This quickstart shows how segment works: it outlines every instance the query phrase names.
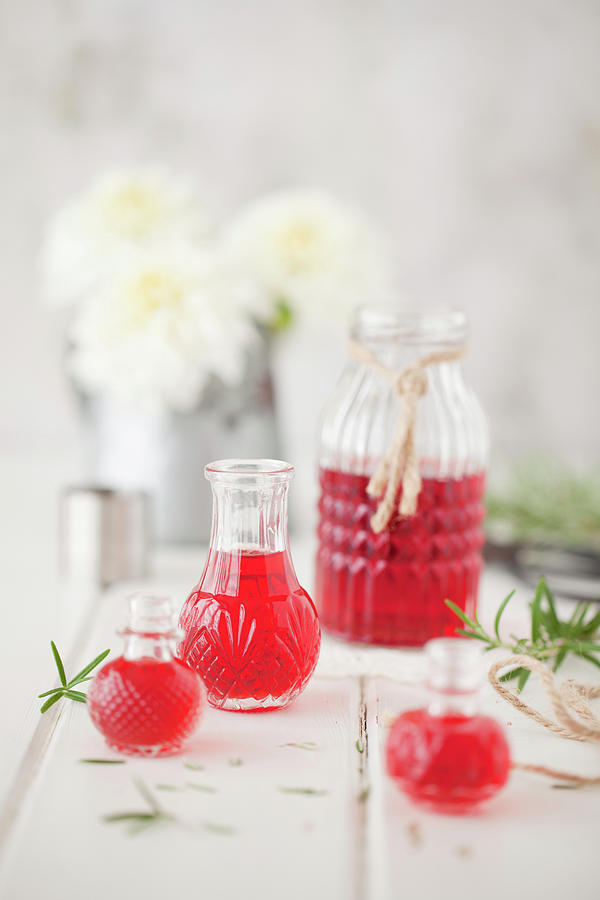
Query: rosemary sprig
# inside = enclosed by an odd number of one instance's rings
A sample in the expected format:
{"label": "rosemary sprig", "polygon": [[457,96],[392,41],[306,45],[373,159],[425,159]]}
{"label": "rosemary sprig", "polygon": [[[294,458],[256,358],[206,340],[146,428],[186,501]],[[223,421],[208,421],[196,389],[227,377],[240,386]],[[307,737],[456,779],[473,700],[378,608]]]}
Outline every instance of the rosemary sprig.
{"label": "rosemary sprig", "polygon": [[38,698],[47,698],[40,709],[40,713],[44,713],[63,697],[78,702],[86,703],[86,694],[72,689],[76,686],[92,679],[90,673],[110,654],[110,649],[105,650],[89,663],[69,681],[67,680],[63,663],[55,643],[51,640],[51,647],[58,673],[61,686],[39,694]]}
{"label": "rosemary sprig", "polygon": [[[458,634],[481,641],[486,644],[485,651],[500,648],[505,649],[514,654],[524,654],[547,663],[556,671],[569,653],[580,657],[600,668],[600,611],[589,613],[593,603],[578,603],[569,619],[559,619],[554,598],[544,578],[540,576],[533,600],[529,604],[531,616],[530,637],[518,638],[511,633],[511,641],[501,640],[499,628],[503,613],[514,594],[514,590],[502,601],[495,616],[493,637],[484,629],[475,613],[474,620],[450,600],[445,600],[446,605],[457,615],[465,627],[455,629]],[[501,681],[518,680],[518,692],[522,691],[531,673],[528,669],[517,667],[501,676]]]}

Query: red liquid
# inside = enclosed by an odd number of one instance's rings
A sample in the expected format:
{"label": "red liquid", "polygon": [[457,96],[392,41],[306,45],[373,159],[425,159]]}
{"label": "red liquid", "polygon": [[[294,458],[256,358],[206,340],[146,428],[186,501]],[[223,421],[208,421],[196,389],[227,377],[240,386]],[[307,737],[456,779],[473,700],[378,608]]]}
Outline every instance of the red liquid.
{"label": "red liquid", "polygon": [[508,779],[510,767],[510,754],[508,744],[500,726],[492,718],[477,715],[470,717],[458,715],[432,716],[424,708],[407,712],[398,717],[392,726],[387,743],[386,756],[388,773],[411,798],[440,812],[457,813],[467,812],[499,791]]}
{"label": "red liquid", "polygon": [[213,706],[238,711],[253,711],[284,706],[303,690],[316,665],[320,644],[320,628],[315,607],[307,593],[299,585],[286,552],[267,553],[247,551],[229,553],[216,551],[212,554],[201,582],[188,599],[181,613],[180,624],[187,634],[178,651],[181,658],[200,673],[208,689],[208,700]]}
{"label": "red liquid", "polygon": [[120,752],[132,755],[150,756],[165,755],[176,752],[196,728],[201,712],[203,690],[199,677],[177,659],[163,662],[148,658],[130,660],[120,657],[102,668],[93,679],[88,690],[87,706],[94,725],[102,732],[110,746]]}
{"label": "red liquid", "polygon": [[322,624],[330,631],[346,639],[384,645],[420,646],[432,637],[454,635],[458,619],[443,603],[447,597],[471,615],[475,609],[484,537],[481,525],[485,512],[482,501],[485,476],[481,473],[457,479],[423,479],[415,516],[402,519],[396,517],[382,534],[373,533],[369,521],[378,503],[367,495],[368,477],[324,469],[320,473],[321,495],[319,504],[320,522],[318,527],[319,545],[316,567],[316,598]]}

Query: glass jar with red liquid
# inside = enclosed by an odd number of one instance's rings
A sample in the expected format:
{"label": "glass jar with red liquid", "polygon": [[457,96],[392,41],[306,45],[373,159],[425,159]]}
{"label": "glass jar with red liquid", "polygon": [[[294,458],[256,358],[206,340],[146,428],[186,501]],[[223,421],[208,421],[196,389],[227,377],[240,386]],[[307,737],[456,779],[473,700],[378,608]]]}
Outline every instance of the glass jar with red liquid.
{"label": "glass jar with red liquid", "polygon": [[508,778],[511,764],[509,747],[503,730],[495,720],[478,713],[478,695],[481,684],[481,651],[471,640],[456,638],[437,638],[427,644],[429,704],[425,707],[400,714],[391,727],[386,746],[387,772],[411,799],[438,812],[459,814],[469,812],[494,795],[504,786]]}
{"label": "glass jar with red liquid", "polygon": [[135,756],[163,756],[178,752],[197,726],[204,704],[204,688],[198,675],[173,655],[178,635],[172,605],[168,598],[140,595],[130,598],[130,622],[121,634],[125,640],[123,655],[105,664],[93,677],[87,695],[87,707],[92,721],[115,751]]}
{"label": "glass jar with red liquid", "polygon": [[179,648],[180,657],[200,674],[207,686],[209,703],[216,708],[242,712],[257,712],[286,706],[304,689],[316,665],[320,646],[320,627],[315,605],[298,581],[290,554],[287,526],[287,498],[293,467],[285,462],[274,460],[223,460],[207,465],[204,471],[213,491],[213,522],[208,557],[200,581],[183,606],[179,623],[186,634]]}
{"label": "glass jar with red liquid", "polygon": [[454,634],[456,619],[443,602],[447,597],[471,615],[475,609],[482,559],[485,473],[488,450],[487,427],[481,406],[464,380],[460,362],[466,348],[467,322],[461,311],[408,312],[399,307],[367,306],[357,309],[351,332],[351,359],[323,413],[320,450],[320,482],[316,598],[322,625],[332,634],[351,641],[394,646],[421,646],[431,637]]}

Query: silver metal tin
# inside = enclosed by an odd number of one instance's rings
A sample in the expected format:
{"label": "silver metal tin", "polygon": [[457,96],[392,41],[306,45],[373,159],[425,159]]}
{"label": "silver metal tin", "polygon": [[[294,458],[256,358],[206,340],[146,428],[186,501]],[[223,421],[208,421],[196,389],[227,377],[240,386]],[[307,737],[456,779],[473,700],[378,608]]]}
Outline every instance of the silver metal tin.
{"label": "silver metal tin", "polygon": [[150,504],[148,495],[143,491],[115,490],[91,486],[73,486],[63,489],[60,500],[60,532],[59,537],[61,574],[67,578],[93,582],[105,586],[117,581],[141,578],[147,575],[150,539]]}

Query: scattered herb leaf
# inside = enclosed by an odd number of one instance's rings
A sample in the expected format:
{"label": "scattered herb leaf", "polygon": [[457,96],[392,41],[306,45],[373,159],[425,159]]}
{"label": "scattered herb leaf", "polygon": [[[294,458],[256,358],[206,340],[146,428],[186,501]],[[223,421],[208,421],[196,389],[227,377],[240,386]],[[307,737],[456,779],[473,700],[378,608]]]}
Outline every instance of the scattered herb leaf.
{"label": "scattered herb leaf", "polygon": [[182,788],[175,785],[164,783],[160,783],[155,785],[156,790],[166,791],[170,791],[174,792],[182,790]]}
{"label": "scattered herb leaf", "polygon": [[205,769],[204,765],[195,763],[186,762],[182,765],[186,768],[193,771],[200,771]]}
{"label": "scattered herb leaf", "polygon": [[415,848],[419,848],[422,846],[423,840],[422,832],[419,824],[415,822],[408,824],[407,828],[407,832],[409,839],[411,843]]}
{"label": "scattered herb leaf", "polygon": [[203,785],[191,782],[187,782],[187,787],[195,790],[202,791],[208,793],[216,793],[216,788],[212,786],[207,785]]}
{"label": "scattered herb leaf", "polygon": [[168,822],[177,822],[176,818],[162,809],[144,782],[137,777],[134,782],[137,789],[150,808],[149,812],[145,810],[139,811],[129,811],[105,815],[103,821],[110,824],[115,823],[129,823],[129,833],[133,835],[137,834],[151,826]]}
{"label": "scattered herb leaf", "polygon": [[238,757],[234,758],[230,758],[228,762],[231,767],[238,767],[242,765],[243,765],[243,759]]}
{"label": "scattered herb leaf", "polygon": [[126,760],[116,759],[87,758],[83,758],[79,760],[80,763],[91,764],[118,765],[122,764],[126,764]]}
{"label": "scattered herb leaf", "polygon": [[365,803],[369,797],[370,791],[370,787],[371,786],[367,785],[360,791],[357,797],[357,801],[360,803]]}
{"label": "scattered herb leaf", "polygon": [[316,750],[317,746],[316,742],[309,741],[304,742],[288,742],[279,746],[284,747],[293,747],[299,749],[305,750],[312,751]]}
{"label": "scattered herb leaf", "polygon": [[75,686],[89,680],[89,673],[109,655],[110,649],[105,650],[95,658],[69,681],[67,680],[63,663],[55,643],[51,641],[51,648],[61,683],[61,687],[51,689],[38,695],[39,699],[49,697],[40,708],[40,713],[44,713],[63,697],[76,702],[86,703],[86,694],[80,691],[72,690]]}
{"label": "scattered herb leaf", "polygon": [[203,828],[208,831],[212,833],[223,835],[230,835],[234,833],[234,829],[230,826],[225,825],[217,823],[209,822],[203,822]]}
{"label": "scattered herb leaf", "polygon": [[316,796],[323,796],[329,792],[322,789],[317,789],[308,787],[281,786],[277,788],[281,792],[291,794],[298,794]]}
{"label": "scattered herb leaf", "polygon": [[357,739],[355,744],[356,748],[359,753],[364,753],[365,749],[363,741],[359,738],[360,739]]}

